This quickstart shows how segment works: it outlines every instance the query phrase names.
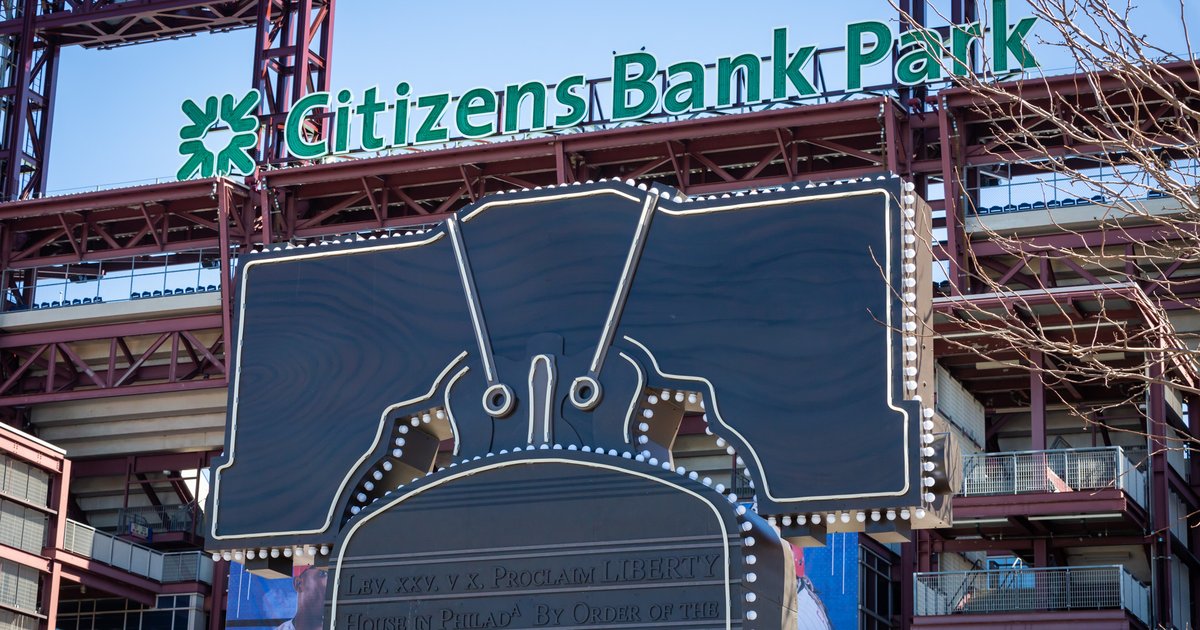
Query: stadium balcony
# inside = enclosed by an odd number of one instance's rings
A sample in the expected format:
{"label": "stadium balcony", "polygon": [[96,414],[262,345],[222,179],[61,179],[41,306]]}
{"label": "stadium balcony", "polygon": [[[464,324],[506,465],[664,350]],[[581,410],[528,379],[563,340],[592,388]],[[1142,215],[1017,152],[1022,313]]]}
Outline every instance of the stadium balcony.
{"label": "stadium balcony", "polygon": [[1075,628],[1092,630],[1113,629],[1144,629],[1149,627],[1150,594],[1148,587],[1121,565],[1048,567],[1047,569],[1009,568],[985,570],[916,573],[914,581],[914,628],[962,629],[975,628]]}
{"label": "stadium balcony", "polygon": [[938,545],[944,552],[1008,552],[1034,562],[1039,541],[1053,540],[1064,557],[1084,564],[1095,558],[1120,557],[1149,567],[1142,546],[1149,526],[1147,477],[1120,446],[1012,452],[982,453],[965,456],[963,466],[963,486],[953,500],[954,518],[953,527],[939,531]]}
{"label": "stadium balcony", "polygon": [[[1186,439],[1184,396],[1170,384],[1154,384],[1140,397],[1132,377],[1148,359],[1133,349],[1096,354],[1094,366],[1119,376],[1109,379],[1071,379],[1054,376],[1073,360],[1054,351],[1054,343],[1082,337],[1121,348],[1118,330],[1169,329],[1164,324],[1170,314],[1157,307],[1152,290],[1131,282],[1117,283],[1087,269],[1070,280],[1079,284],[935,298],[937,411],[961,437],[963,484],[953,499],[953,526],[929,534],[928,544],[938,563],[918,568],[913,628],[1146,628],[1149,624],[1144,586],[1155,574],[1154,542],[1168,540],[1175,566],[1192,566],[1196,561],[1186,517],[1195,498],[1190,486],[1193,463],[1182,448],[1149,450],[1151,441]],[[1033,328],[1044,333],[1046,350],[1021,352],[988,332],[1007,324]],[[979,570],[998,556],[1036,569]],[[1187,383],[1192,376],[1188,365],[1168,364],[1162,368]],[[1160,340],[1167,347],[1183,347],[1180,337],[1166,332]],[[996,268],[1004,283],[1025,272]],[[1058,279],[1067,281],[1069,268]]]}
{"label": "stadium balcony", "polygon": [[[115,536],[79,522],[67,519],[65,523],[64,549],[72,554],[150,581],[162,586],[151,586],[148,590],[155,594],[179,592],[189,592],[200,584],[211,585],[213,580],[213,561],[209,555],[201,551],[165,552]],[[185,586],[166,586],[181,584]]]}
{"label": "stadium balcony", "polygon": [[[967,456],[963,464],[963,487],[958,496],[966,498],[1013,496],[1048,493],[1069,495],[1083,490],[1087,496],[1096,497],[1100,491],[1114,489],[1124,492],[1126,498],[1140,508],[1146,504],[1146,476],[1129,458],[1121,446],[1014,452],[980,453]],[[960,501],[955,504],[960,507],[971,505],[970,501]]]}
{"label": "stadium balcony", "polygon": [[1152,222],[1151,217],[1176,215],[1184,211],[1177,199],[1152,192],[1145,197],[1133,199],[1115,200],[1102,196],[1054,199],[998,205],[981,205],[968,212],[964,220],[964,231],[977,238],[985,239],[994,234],[1010,236],[1060,232],[1064,229],[1077,229],[1095,226],[1101,223],[1118,223],[1132,225]]}
{"label": "stadium balcony", "polygon": [[[0,330],[15,332],[40,329],[131,321],[137,318],[156,318],[177,316],[188,313],[218,312],[220,302],[219,288],[215,287],[210,291],[205,287],[186,292],[182,289],[175,291],[140,292],[126,300],[97,297],[86,302],[79,298],[63,302],[58,301],[42,302],[28,309],[11,309],[0,314]],[[146,304],[151,300],[165,297],[172,299]]]}

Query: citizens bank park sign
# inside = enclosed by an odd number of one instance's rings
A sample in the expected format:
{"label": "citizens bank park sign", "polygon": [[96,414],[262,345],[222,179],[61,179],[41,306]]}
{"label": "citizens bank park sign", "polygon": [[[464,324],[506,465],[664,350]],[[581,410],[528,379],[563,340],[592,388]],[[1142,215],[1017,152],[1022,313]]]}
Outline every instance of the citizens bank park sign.
{"label": "citizens bank park sign", "polygon": [[[300,161],[358,152],[376,152],[507,134],[564,130],[597,118],[588,110],[595,101],[588,92],[589,78],[577,73],[552,84],[535,81],[507,85],[501,90],[482,86],[457,94],[446,92],[418,94],[408,82],[366,88],[357,94],[351,90],[311,93],[292,103],[284,124],[285,154]],[[723,57],[708,65],[695,61],[681,61],[664,66],[653,54],[641,51],[614,55],[607,122],[632,121],[660,115],[672,116],[821,95],[813,78],[817,44],[796,46],[786,27],[773,31],[769,62],[752,53]],[[952,25],[945,36],[933,29],[911,29],[897,35],[883,20],[849,23],[845,33],[845,94],[864,90],[864,70],[890,60],[895,85],[916,85],[968,74],[976,49],[989,58],[991,71],[998,74],[1033,69],[1038,65],[1026,41],[1037,19],[1030,16],[1008,23],[1007,0],[991,0],[992,28],[980,22]],[[181,107],[189,122],[181,128],[179,152],[186,159],[176,174],[179,180],[218,175],[251,175],[255,167],[254,150],[258,144],[260,92],[211,96],[201,102],[186,100]],[[203,141],[211,130],[228,128],[227,143],[215,150]]]}

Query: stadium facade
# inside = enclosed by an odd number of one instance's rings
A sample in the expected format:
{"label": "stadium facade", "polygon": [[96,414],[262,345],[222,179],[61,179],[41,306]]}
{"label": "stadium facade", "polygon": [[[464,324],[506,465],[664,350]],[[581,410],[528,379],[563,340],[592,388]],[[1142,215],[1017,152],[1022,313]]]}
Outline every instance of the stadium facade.
{"label": "stadium facade", "polygon": [[[608,79],[582,79],[576,86],[589,106],[571,133],[534,129],[495,110],[493,130],[521,126],[518,137],[459,143],[362,159],[294,163],[288,140],[336,122],[336,116],[301,124],[288,121],[293,104],[329,89],[335,0],[85,2],[66,5],[28,0],[8,5],[0,28],[15,44],[5,49],[3,143],[0,147],[0,257],[5,293],[0,316],[0,451],[0,624],[14,627],[192,629],[304,623],[296,607],[266,605],[278,592],[243,571],[244,556],[215,559],[205,550],[204,475],[224,446],[234,320],[232,272],[251,250],[422,230],[489,193],[607,179],[666,185],[691,198],[899,173],[935,211],[935,253],[949,271],[933,302],[936,413],[961,448],[961,481],[949,526],[875,537],[828,530],[827,546],[804,552],[805,581],[825,602],[799,602],[801,623],[870,628],[1187,628],[1196,624],[1200,563],[1196,555],[1199,468],[1179,439],[1198,436],[1187,414],[1189,397],[1156,378],[1141,401],[1129,402],[1127,382],[1075,384],[981,358],[968,348],[991,340],[957,316],[965,308],[1016,317],[1072,335],[1095,330],[1087,315],[1103,311],[1129,329],[1195,330],[1189,301],[1156,299],[1153,284],[1128,281],[1160,272],[1154,261],[1120,274],[1082,266],[1060,252],[1103,245],[1137,250],[1142,241],[1165,238],[1161,229],[1128,224],[1116,231],[1104,221],[1109,198],[1069,197],[1035,186],[1013,187],[983,173],[1030,174],[1029,155],[1007,154],[995,143],[995,120],[971,91],[888,82],[751,104],[744,80],[730,84],[727,107],[613,122],[601,104],[614,88]],[[255,28],[254,86],[260,118],[249,177],[213,162],[211,177],[62,196],[44,196],[58,54],[61,46],[105,47],[239,27]],[[701,422],[701,409],[685,406],[672,452],[674,459],[735,489],[746,487],[743,469]],[[1098,88],[1117,94],[1122,85],[1063,74],[1024,86],[1024,98],[1086,103]],[[1047,135],[1056,155],[1117,159],[1101,150]],[[1080,424],[1059,397],[1103,409],[1102,423]],[[1135,200],[1151,214],[1169,216],[1182,210],[1168,197]],[[975,24],[975,3],[953,3],[952,23]],[[1120,367],[1145,359],[1113,352],[1103,360]],[[1171,375],[1192,369],[1163,359],[1153,369]],[[1018,252],[991,237],[1010,234],[1029,247]],[[981,294],[980,274],[1009,290]],[[307,578],[299,572],[279,576],[298,592]],[[813,86],[821,55],[846,53],[811,50]],[[1186,277],[1195,263],[1180,261],[1168,273]],[[311,559],[324,551],[300,547],[292,555]],[[1008,359],[1052,364],[1054,356],[1017,357]],[[1006,38],[998,49],[1007,57],[1019,45]],[[302,461],[279,475],[303,475]],[[837,566],[818,578],[817,566]]]}

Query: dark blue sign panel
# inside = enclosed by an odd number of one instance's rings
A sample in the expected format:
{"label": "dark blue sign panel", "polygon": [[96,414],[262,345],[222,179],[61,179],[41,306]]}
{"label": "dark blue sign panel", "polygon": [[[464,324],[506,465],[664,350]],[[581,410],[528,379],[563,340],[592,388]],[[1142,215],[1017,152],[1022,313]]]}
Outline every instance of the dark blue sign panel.
{"label": "dark blue sign panel", "polygon": [[[240,269],[227,444],[213,472],[210,544],[218,550],[332,544],[352,517],[388,490],[431,472],[439,447],[464,460],[519,446],[560,445],[669,458],[673,426],[655,413],[664,402],[679,401],[681,413],[702,413],[711,432],[730,445],[752,474],[758,513],[809,524],[850,509],[866,524],[934,508],[931,425],[916,396],[926,388],[925,343],[919,339],[929,288],[918,282],[928,265],[927,212],[896,177],[686,201],[673,191],[608,182],[488,196],[424,233],[295,248],[243,257]],[[304,470],[299,477],[277,474],[281,470]]]}

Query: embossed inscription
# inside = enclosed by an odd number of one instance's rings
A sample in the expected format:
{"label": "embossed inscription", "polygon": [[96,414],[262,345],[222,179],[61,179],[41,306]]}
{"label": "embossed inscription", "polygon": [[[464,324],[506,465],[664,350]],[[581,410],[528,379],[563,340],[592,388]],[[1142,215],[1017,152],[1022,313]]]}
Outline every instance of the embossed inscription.
{"label": "embossed inscription", "polygon": [[[723,550],[686,542],[670,550],[655,546],[622,547],[607,551],[548,553],[547,549],[524,554],[506,553],[502,561],[471,556],[442,559],[436,562],[415,558],[350,559],[337,585],[339,626],[348,630],[454,630],[594,626],[633,626],[650,622],[694,622],[724,618],[725,568]],[[646,589],[635,598],[629,596],[634,588]],[[622,600],[635,603],[607,603]]]}
{"label": "embossed inscription", "polygon": [[344,601],[354,601],[359,596],[452,593],[485,590],[498,591],[536,587],[570,586],[719,578],[721,555],[716,553],[702,553],[655,557],[599,558],[590,564],[561,567],[530,567],[536,560],[518,560],[521,564],[490,564],[479,570],[431,572],[409,574],[410,567],[403,565],[362,566],[358,569],[346,572],[339,584],[339,593]]}
{"label": "embossed inscription", "polygon": [[329,586],[330,604],[326,617],[337,630],[458,630],[558,628],[562,629],[627,630],[660,626],[680,630],[709,630],[738,627],[743,617],[743,544],[733,506],[707,487],[682,488],[673,472],[663,471],[669,482],[662,482],[653,474],[634,474],[587,461],[540,460],[524,455],[511,465],[495,464],[485,472],[459,477],[428,492],[418,493],[363,519],[341,547]]}

